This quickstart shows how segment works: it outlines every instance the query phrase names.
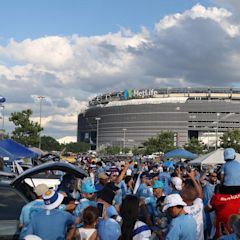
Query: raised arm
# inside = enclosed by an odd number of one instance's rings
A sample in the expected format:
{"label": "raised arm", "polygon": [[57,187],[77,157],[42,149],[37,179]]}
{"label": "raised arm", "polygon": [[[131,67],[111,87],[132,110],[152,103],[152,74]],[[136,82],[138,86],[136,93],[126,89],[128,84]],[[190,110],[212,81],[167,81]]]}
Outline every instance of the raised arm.
{"label": "raised arm", "polygon": [[192,181],[195,189],[197,193],[198,198],[204,199],[203,198],[203,192],[201,187],[197,182],[195,179],[195,175],[193,171],[189,172],[191,173],[187,172],[187,173],[190,178]]}
{"label": "raised arm", "polygon": [[126,173],[128,169],[130,164],[129,163],[127,160],[125,163],[125,165],[121,173],[118,177],[117,179],[117,183],[120,183],[125,176]]}

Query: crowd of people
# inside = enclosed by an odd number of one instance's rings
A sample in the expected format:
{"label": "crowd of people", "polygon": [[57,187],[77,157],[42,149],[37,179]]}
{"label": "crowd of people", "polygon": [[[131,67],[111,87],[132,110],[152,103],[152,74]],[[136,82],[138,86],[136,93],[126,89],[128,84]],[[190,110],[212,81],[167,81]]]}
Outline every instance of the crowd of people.
{"label": "crowd of people", "polygon": [[104,162],[100,160],[94,162],[90,159],[79,159],[81,167],[88,171],[90,177],[80,180],[68,174],[63,175],[60,185],[55,189],[50,189],[46,184],[39,184],[34,189],[36,199],[23,207],[20,217],[20,239],[38,239],[51,240],[70,239],[93,240],[148,240],[152,239],[181,240],[204,240],[217,239],[226,240],[240,239],[240,162],[235,159],[236,154],[234,149],[228,147],[224,152],[225,163],[220,167],[208,165],[206,169],[194,168],[182,162],[177,163],[169,167],[165,166],[161,161],[138,163],[130,160],[126,161]]}

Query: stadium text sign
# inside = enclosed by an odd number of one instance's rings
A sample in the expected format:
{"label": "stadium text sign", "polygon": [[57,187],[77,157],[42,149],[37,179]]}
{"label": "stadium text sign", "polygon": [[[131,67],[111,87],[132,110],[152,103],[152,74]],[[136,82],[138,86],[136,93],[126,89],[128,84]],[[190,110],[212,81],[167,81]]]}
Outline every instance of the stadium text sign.
{"label": "stadium text sign", "polygon": [[124,99],[128,99],[141,98],[146,98],[155,96],[158,92],[156,90],[152,89],[137,90],[133,89],[128,89],[124,91],[123,94]]}
{"label": "stadium text sign", "polygon": [[157,91],[156,91],[153,89],[146,89],[144,90],[133,90],[133,97],[138,97],[142,98],[141,97],[143,98],[152,97],[156,95],[157,95]]}
{"label": "stadium text sign", "polygon": [[139,90],[131,89],[127,89],[122,92],[116,92],[111,94],[107,94],[99,96],[98,96],[90,102],[90,105],[100,104],[101,103],[105,103],[114,100],[122,100],[135,99],[144,98],[153,97],[158,94],[158,91],[154,89],[147,89]]}

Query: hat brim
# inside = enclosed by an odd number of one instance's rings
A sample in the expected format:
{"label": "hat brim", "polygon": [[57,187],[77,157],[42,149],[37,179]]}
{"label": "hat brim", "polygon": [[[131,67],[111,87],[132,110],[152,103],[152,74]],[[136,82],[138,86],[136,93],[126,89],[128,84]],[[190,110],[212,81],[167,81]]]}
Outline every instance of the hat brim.
{"label": "hat brim", "polygon": [[187,204],[186,203],[182,201],[183,202],[175,203],[167,204],[163,207],[162,211],[165,212],[166,212],[168,208],[176,206],[186,206]]}
{"label": "hat brim", "polygon": [[47,205],[45,205],[45,209],[50,210],[54,209],[60,206],[64,198],[64,195],[60,193],[58,193],[58,197],[56,201],[54,203]]}
{"label": "hat brim", "polygon": [[107,175],[102,175],[98,177],[100,179],[105,180],[109,178]]}
{"label": "hat brim", "polygon": [[97,191],[97,189],[93,188],[95,189],[90,189],[86,191],[83,191],[83,193],[91,194],[92,193],[96,193]]}

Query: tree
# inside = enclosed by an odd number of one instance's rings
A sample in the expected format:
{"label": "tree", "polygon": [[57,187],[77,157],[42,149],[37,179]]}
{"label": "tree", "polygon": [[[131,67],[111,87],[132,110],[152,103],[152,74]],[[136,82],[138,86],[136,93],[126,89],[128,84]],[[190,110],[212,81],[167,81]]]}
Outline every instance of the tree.
{"label": "tree", "polygon": [[144,147],[142,146],[138,146],[140,147],[135,147],[132,149],[131,150],[134,156],[135,155],[144,155],[145,151]]}
{"label": "tree", "polygon": [[176,148],[174,145],[174,133],[170,131],[163,131],[155,137],[150,138],[146,141],[143,144],[143,145],[145,149],[145,154],[151,154],[155,152],[164,152],[164,153],[172,150]]}
{"label": "tree", "polygon": [[193,153],[198,154],[202,154],[205,147],[204,143],[201,141],[200,141],[196,138],[192,138],[186,143],[185,143],[183,147],[185,147],[183,148]]}
{"label": "tree", "polygon": [[41,139],[41,146],[42,150],[49,151],[57,151],[61,150],[61,146],[59,142],[57,140],[50,136],[42,136]]}
{"label": "tree", "polygon": [[128,147],[126,147],[122,149],[122,152],[126,154],[127,153],[129,153],[131,149]]}
{"label": "tree", "polygon": [[122,149],[118,146],[110,146],[106,147],[103,151],[103,153],[112,155],[119,154],[121,150]]}
{"label": "tree", "polygon": [[39,136],[40,132],[44,129],[36,122],[34,122],[30,120],[30,116],[32,115],[32,110],[30,109],[26,109],[28,110],[24,110],[21,112],[15,112],[11,113],[11,117],[9,119],[10,122],[13,122],[16,127],[12,134],[11,138],[20,143],[26,146],[38,146],[39,142]]}
{"label": "tree", "polygon": [[74,142],[76,143],[70,142],[72,143],[65,144],[66,152],[74,152],[72,153],[87,152],[89,149],[90,151],[90,145],[89,143],[81,142]]}
{"label": "tree", "polygon": [[236,129],[235,130],[231,130],[224,133],[222,137],[220,138],[221,140],[221,145],[223,148],[227,148],[230,147],[235,149],[237,151],[235,152],[240,152],[240,130]]}

